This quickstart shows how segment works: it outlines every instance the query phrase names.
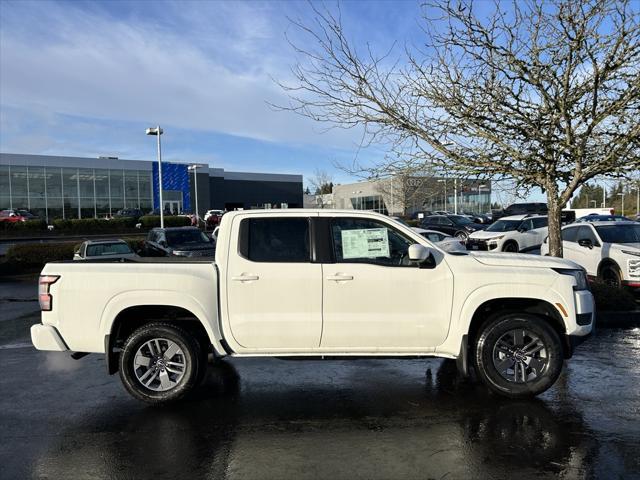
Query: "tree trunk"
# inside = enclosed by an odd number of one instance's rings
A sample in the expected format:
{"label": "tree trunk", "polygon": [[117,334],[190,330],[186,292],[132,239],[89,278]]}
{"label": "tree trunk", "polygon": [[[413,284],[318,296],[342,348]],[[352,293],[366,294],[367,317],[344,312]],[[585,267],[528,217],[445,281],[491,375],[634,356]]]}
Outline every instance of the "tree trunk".
{"label": "tree trunk", "polygon": [[557,193],[557,186],[554,182],[551,188],[547,188],[548,220],[548,231],[549,255],[562,258],[563,256],[563,248],[561,234],[561,216],[562,208],[560,200]]}

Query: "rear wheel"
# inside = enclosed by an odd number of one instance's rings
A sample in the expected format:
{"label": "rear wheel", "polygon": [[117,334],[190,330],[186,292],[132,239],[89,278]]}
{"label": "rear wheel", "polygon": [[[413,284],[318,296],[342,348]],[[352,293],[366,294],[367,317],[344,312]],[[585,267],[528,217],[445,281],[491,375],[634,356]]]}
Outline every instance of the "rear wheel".
{"label": "rear wheel", "polygon": [[201,347],[195,337],[181,328],[165,323],[150,323],[133,332],[127,339],[120,355],[120,377],[127,391],[137,399],[154,404],[160,404],[179,400],[189,393],[202,377],[206,364]]}
{"label": "rear wheel", "polygon": [[512,398],[518,398],[538,395],[552,386],[560,374],[563,363],[563,354],[561,342],[558,333],[545,321],[535,316],[527,314],[512,313],[500,316],[488,322],[480,331],[475,344],[474,363],[478,374],[482,381],[493,391]]}
{"label": "rear wheel", "polygon": [[600,272],[600,280],[604,283],[612,287],[619,288],[622,286],[622,276],[620,271],[618,267],[612,264],[608,264],[603,267]]}

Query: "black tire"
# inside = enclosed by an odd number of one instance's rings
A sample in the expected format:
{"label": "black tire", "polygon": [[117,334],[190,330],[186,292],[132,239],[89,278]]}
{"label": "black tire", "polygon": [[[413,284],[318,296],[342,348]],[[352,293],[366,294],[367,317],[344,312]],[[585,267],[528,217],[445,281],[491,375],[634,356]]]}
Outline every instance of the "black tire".
{"label": "black tire", "polygon": [[[535,396],[545,391],[554,384],[561,372],[563,364],[563,350],[559,334],[544,320],[531,314],[508,313],[489,320],[479,331],[475,342],[473,359],[478,376],[492,391],[511,398],[521,398]],[[536,340],[535,344],[527,349],[518,347],[519,343],[525,346]],[[505,348],[511,342],[514,348],[509,348],[510,353],[505,353]],[[541,344],[542,348],[527,356],[526,352],[539,348]]]}
{"label": "black tire", "polygon": [[507,241],[504,245],[502,249],[503,252],[518,253],[519,251],[519,247],[516,241]]}
{"label": "black tire", "polygon": [[454,237],[455,237],[461,240],[467,241],[469,237],[469,234],[463,231],[459,231],[455,233]]}
{"label": "black tire", "polygon": [[[156,405],[170,403],[184,398],[201,380],[206,369],[206,353],[201,348],[196,338],[185,330],[174,325],[160,322],[154,322],[145,325],[134,331],[126,340],[122,351],[119,357],[120,362],[119,369],[121,380],[127,391],[134,397],[145,402]],[[166,361],[174,359],[182,363],[182,367],[171,367],[178,368],[180,373],[167,373],[171,370],[168,364],[156,365],[151,357],[149,366],[136,365],[136,356],[141,352],[149,352],[147,345],[153,339],[159,339],[160,350],[171,342],[179,348],[178,352]],[[153,370],[148,378],[156,378],[150,386],[145,386],[139,378],[140,374],[144,377],[147,370]],[[168,383],[173,385],[168,388],[160,384],[160,374],[164,374],[166,378],[173,377]],[[156,357],[166,359],[161,353]]]}
{"label": "black tire", "polygon": [[601,282],[615,288],[622,288],[622,275],[619,268],[615,265],[610,263],[605,265],[601,268],[599,278]]}

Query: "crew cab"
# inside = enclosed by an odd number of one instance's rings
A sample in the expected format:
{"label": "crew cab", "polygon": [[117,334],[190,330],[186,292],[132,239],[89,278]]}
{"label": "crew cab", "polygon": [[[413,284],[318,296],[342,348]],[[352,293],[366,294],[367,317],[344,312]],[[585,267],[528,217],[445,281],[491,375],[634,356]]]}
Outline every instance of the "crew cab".
{"label": "crew cab", "polygon": [[460,373],[466,376],[472,366],[489,389],[512,398],[539,394],[553,385],[573,348],[591,333],[594,322],[594,304],[584,270],[573,262],[550,257],[486,252],[446,252],[409,227],[374,212],[289,209],[285,211],[259,210],[231,212],[222,217],[214,261],[173,258],[152,258],[123,263],[64,262],[47,264],[41,273],[39,291],[43,322],[31,327],[32,342],[37,349],[70,352],[75,359],[89,353],[105,354],[108,373],[118,372],[129,394],[148,403],[161,403],[181,399],[204,377],[208,357],[266,357],[315,359],[375,357],[440,357],[456,359]]}

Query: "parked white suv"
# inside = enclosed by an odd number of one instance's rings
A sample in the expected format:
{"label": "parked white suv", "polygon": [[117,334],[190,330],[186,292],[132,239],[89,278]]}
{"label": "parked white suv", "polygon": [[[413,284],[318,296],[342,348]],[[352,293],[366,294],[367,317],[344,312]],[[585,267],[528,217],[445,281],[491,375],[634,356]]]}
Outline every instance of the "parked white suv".
{"label": "parked white suv", "polygon": [[[630,222],[609,221],[611,222],[591,222],[568,225],[562,229],[563,249],[565,259],[571,260],[583,267],[591,279],[598,279],[612,286],[620,286],[624,285],[640,289],[640,223]],[[549,251],[548,239],[546,239],[541,248],[541,255],[547,255]]]}
{"label": "parked white suv", "polygon": [[523,215],[513,215],[515,216],[504,217],[492,224],[485,230],[473,232],[467,241],[467,250],[491,250],[509,252],[523,252],[539,248],[548,234],[548,218],[545,216]]}

